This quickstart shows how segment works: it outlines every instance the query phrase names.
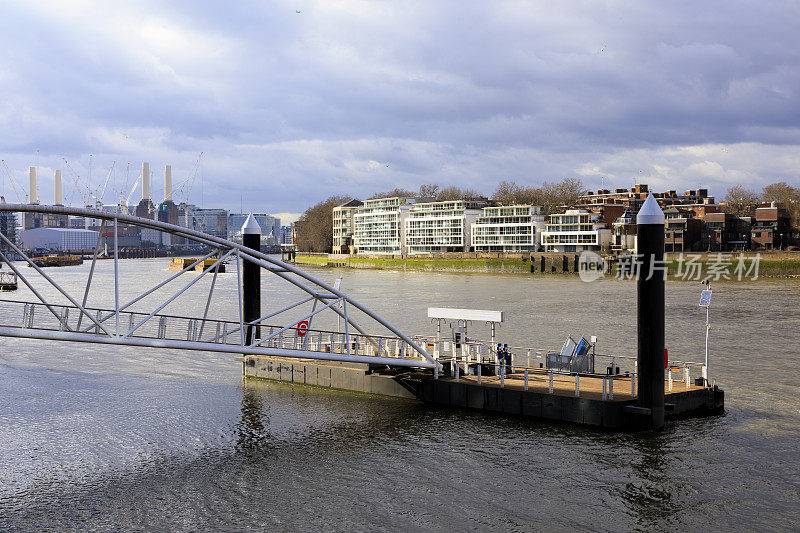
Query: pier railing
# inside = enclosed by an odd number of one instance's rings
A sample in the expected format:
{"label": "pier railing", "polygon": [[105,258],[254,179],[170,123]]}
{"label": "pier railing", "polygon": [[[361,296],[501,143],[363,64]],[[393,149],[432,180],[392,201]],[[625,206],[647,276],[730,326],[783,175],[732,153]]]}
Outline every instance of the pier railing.
{"label": "pier railing", "polygon": [[[256,348],[245,346],[246,353],[260,354],[259,349],[266,355],[278,355],[274,351],[308,352],[352,355],[354,359],[372,358],[366,362],[405,366],[423,366],[424,361],[408,343],[396,337],[360,334],[318,329],[305,329],[260,323],[244,323],[244,329],[251,328],[258,333],[253,344]],[[242,350],[242,323],[210,318],[205,319],[164,314],[151,314],[126,310],[119,312],[119,335],[112,336],[164,344],[159,347],[178,348],[192,348],[194,343],[200,349],[238,353]],[[81,341],[87,336],[103,337],[106,329],[116,330],[117,318],[113,309],[90,307],[84,307],[85,313],[77,306],[37,303],[12,300],[0,300],[0,328],[54,333],[54,339]],[[29,335],[19,334],[23,338]]]}
{"label": "pier railing", "polygon": [[[552,393],[554,379],[558,376],[569,376],[575,380],[575,395],[579,396],[581,378],[590,378],[603,380],[603,398],[613,398],[615,381],[624,380],[629,387],[631,396],[636,397],[636,383],[638,379],[637,358],[625,355],[593,353],[589,354],[593,365],[590,371],[572,371],[565,369],[548,368],[547,361],[548,356],[557,353],[557,349],[511,346],[507,347],[511,361],[508,365],[497,356],[496,344],[489,341],[470,339],[459,344],[450,339],[438,339],[432,336],[418,336],[414,339],[421,345],[426,346],[435,359],[444,363],[450,363],[450,373],[455,376],[478,372],[483,368],[491,369],[496,377],[492,377],[503,385],[505,377],[510,373],[516,375],[523,373],[527,389],[528,376],[534,373],[547,375]],[[665,373],[666,390],[670,391],[691,388],[695,378],[706,378],[706,369],[704,363],[688,361],[669,360]]]}

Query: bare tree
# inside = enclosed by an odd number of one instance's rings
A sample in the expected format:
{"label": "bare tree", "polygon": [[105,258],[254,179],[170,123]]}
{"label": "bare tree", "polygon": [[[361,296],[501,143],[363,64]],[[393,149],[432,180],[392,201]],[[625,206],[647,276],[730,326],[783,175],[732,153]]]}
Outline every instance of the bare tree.
{"label": "bare tree", "polygon": [[564,206],[569,207],[576,205],[580,196],[586,194],[587,190],[580,179],[573,178],[563,178],[560,182],[552,184],[545,182],[543,188],[547,202],[545,203],[546,207],[553,209]]}
{"label": "bare tree", "polygon": [[765,202],[770,202],[774,201],[787,209],[792,220],[792,227],[797,230],[800,230],[800,189],[791,186],[784,182],[780,182],[768,185],[763,188],[761,200]]}
{"label": "bare tree", "polygon": [[513,204],[542,205],[544,202],[544,196],[542,188],[532,187],[519,187],[515,192],[513,196]]}
{"label": "bare tree", "polygon": [[759,194],[755,191],[746,188],[740,185],[736,185],[729,188],[724,200],[727,205],[726,211],[739,216],[753,216],[755,210],[759,203]]}
{"label": "bare tree", "polygon": [[504,181],[506,180],[500,182],[496,190],[492,196],[492,200],[501,205],[511,205],[515,203],[516,195],[520,188],[514,181]]}
{"label": "bare tree", "polygon": [[440,190],[437,196],[437,201],[447,201],[462,200],[476,198],[480,196],[478,192],[472,189],[463,189],[456,186],[451,186]]}
{"label": "bare tree", "polygon": [[440,188],[439,185],[433,184],[424,184],[420,186],[418,196],[420,198],[435,198],[438,196]]}
{"label": "bare tree", "polygon": [[307,209],[300,217],[295,225],[297,237],[296,244],[299,251],[330,253],[333,245],[332,224],[332,209],[352,199],[344,196],[333,196]]}
{"label": "bare tree", "polygon": [[397,197],[416,197],[417,195],[413,192],[406,189],[396,188],[389,191],[383,192],[378,192],[369,197],[369,199],[375,199]]}
{"label": "bare tree", "polygon": [[537,205],[543,205],[547,214],[552,213],[564,206],[572,206],[576,204],[580,196],[586,193],[586,189],[580,180],[572,178],[566,178],[556,183],[544,182],[541,187],[530,186],[524,187],[512,181],[502,181],[493,195],[492,199],[502,205],[522,204]]}

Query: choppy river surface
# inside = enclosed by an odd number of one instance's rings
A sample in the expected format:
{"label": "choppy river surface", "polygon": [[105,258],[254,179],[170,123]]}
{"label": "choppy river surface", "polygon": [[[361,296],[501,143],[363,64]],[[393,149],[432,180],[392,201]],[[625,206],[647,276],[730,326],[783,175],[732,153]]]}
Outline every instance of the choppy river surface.
{"label": "choppy river surface", "polygon": [[[800,282],[762,281],[713,284],[711,376],[726,392],[726,414],[712,418],[672,422],[659,434],[614,434],[578,427],[425,406],[414,402],[263,382],[242,384],[240,365],[224,354],[111,348],[77,344],[0,339],[0,530],[430,530],[797,530],[800,523]],[[433,333],[425,311],[430,305],[505,310],[500,340],[513,345],[558,348],[567,334],[599,336],[598,351],[635,355],[635,283],[609,280],[583,284],[578,278],[308,269],[326,281],[343,275],[343,289],[409,333]],[[705,315],[698,307],[699,283],[667,284],[667,345],[675,358],[699,361],[703,358]],[[169,276],[165,260],[122,261],[122,276],[134,294]],[[77,294],[89,269],[87,264],[47,271]],[[110,303],[112,262],[104,261],[90,304]],[[289,302],[290,292],[273,280],[264,280],[264,303]],[[169,313],[205,305],[201,282],[195,291],[168,308]],[[222,276],[221,291],[235,291],[235,275]],[[34,301],[26,288],[3,297]],[[213,309],[221,317],[233,310],[221,304]]]}

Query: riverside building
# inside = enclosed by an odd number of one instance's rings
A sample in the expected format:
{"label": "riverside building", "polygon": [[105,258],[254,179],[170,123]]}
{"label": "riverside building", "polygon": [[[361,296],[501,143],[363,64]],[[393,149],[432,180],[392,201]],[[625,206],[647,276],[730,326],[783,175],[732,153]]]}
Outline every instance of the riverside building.
{"label": "riverside building", "polygon": [[333,253],[351,253],[354,246],[353,238],[355,229],[355,214],[358,208],[362,206],[363,202],[353,199],[339,206],[333,208]]}
{"label": "riverside building", "polygon": [[42,250],[64,252],[78,252],[94,250],[96,246],[98,235],[97,231],[73,228],[47,228],[41,227],[22,231],[21,236],[23,248],[30,250]]}
{"label": "riverside building", "polygon": [[[2,211],[4,212],[0,212],[0,232],[8,238],[12,243],[16,243],[17,239],[17,213]],[[0,250],[5,251],[11,249],[4,241],[0,240]],[[5,203],[5,199],[0,196],[1,203]]]}
{"label": "riverside building", "polygon": [[601,220],[601,214],[576,209],[568,210],[564,213],[550,215],[546,230],[542,232],[541,243],[544,247],[546,252],[577,252],[588,250],[599,252],[604,244],[611,242],[611,230]]}
{"label": "riverside building", "polygon": [[507,253],[530,252],[538,251],[540,247],[538,235],[547,228],[542,206],[520,205],[507,206],[484,207],[483,212],[471,226],[471,243],[475,252],[494,252]]}
{"label": "riverside building", "polygon": [[209,209],[199,208],[195,205],[191,204],[182,203],[177,206],[179,225],[198,231],[204,232],[220,238],[227,239],[228,235],[228,211],[224,209]]}
{"label": "riverside building", "polygon": [[353,241],[357,252],[361,254],[402,254],[405,240],[405,230],[404,223],[411,206],[416,203],[416,199],[409,197],[392,197],[367,200],[354,212],[354,222]]}
{"label": "riverside building", "polygon": [[791,237],[791,221],[790,216],[787,210],[776,203],[778,202],[773,202],[768,206],[763,206],[756,209],[755,221],[751,229],[752,239],[752,245],[754,249],[768,250],[783,249]]}
{"label": "riverside building", "polygon": [[487,204],[487,200],[455,200],[447,201],[418,203],[411,206],[405,224],[405,248],[409,254],[456,252],[469,252],[471,224],[477,220],[481,212],[480,209]]}

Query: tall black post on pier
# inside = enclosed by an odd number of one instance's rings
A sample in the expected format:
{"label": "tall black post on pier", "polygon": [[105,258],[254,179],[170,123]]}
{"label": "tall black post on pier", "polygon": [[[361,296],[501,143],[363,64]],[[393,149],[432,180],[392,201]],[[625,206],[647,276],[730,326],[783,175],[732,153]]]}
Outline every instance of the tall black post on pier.
{"label": "tall black post on pier", "polygon": [[638,401],[640,406],[650,410],[650,428],[658,430],[664,426],[664,356],[665,334],[665,274],[663,270],[664,261],[664,213],[651,193],[637,215],[637,249],[640,259],[637,286],[638,377]]}
{"label": "tall black post on pier", "polygon": [[[244,260],[242,267],[242,279],[243,321],[247,323],[259,319],[261,315],[261,283],[260,279],[261,267],[254,263]],[[241,229],[243,245],[256,251],[260,251],[261,228],[251,212],[246,220]],[[247,326],[245,330],[245,340],[248,345],[252,343],[254,336],[260,338],[260,326]]]}

